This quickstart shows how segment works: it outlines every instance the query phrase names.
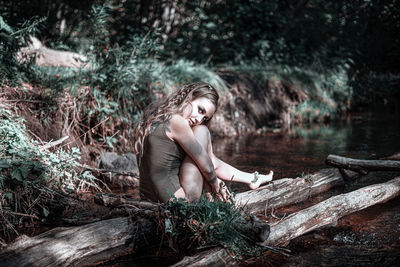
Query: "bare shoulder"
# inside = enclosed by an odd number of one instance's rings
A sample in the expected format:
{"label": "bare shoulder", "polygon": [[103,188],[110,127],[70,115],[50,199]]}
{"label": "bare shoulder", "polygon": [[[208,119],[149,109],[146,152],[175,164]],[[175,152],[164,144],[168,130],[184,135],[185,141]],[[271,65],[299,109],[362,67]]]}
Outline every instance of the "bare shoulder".
{"label": "bare shoulder", "polygon": [[179,115],[172,115],[170,120],[169,121],[169,126],[176,130],[178,130],[182,128],[186,129],[190,129],[190,127],[186,119]]}
{"label": "bare shoulder", "polygon": [[186,134],[191,131],[191,129],[186,119],[179,115],[172,115],[171,119],[166,123],[166,132],[169,138],[173,139],[181,137],[181,136]]}

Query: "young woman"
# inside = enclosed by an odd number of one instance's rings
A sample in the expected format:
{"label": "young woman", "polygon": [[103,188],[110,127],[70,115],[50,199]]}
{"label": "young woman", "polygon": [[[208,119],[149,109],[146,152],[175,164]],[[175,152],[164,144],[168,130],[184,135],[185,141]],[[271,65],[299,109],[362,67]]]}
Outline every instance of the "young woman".
{"label": "young woman", "polygon": [[157,202],[168,202],[173,195],[177,198],[184,198],[188,201],[194,202],[199,200],[204,189],[217,195],[224,200],[229,200],[230,194],[222,180],[240,182],[248,184],[251,189],[256,189],[262,184],[272,180],[273,174],[272,170],[268,175],[261,175],[257,173],[248,173],[239,170],[221,160],[214,155],[209,131],[206,125],[210,121],[217,109],[219,96],[216,90],[209,84],[201,82],[187,85],[169,96],[151,104],[144,112],[142,119],[135,127],[134,133],[135,139],[134,151],[137,155],[140,177],[140,191],[144,197]]}

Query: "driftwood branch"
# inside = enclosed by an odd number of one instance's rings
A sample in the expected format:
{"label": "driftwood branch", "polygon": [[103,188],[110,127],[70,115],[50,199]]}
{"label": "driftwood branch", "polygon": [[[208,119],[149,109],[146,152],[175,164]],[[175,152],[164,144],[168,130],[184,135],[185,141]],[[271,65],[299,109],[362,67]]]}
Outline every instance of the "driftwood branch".
{"label": "driftwood branch", "polygon": [[[335,196],[308,208],[300,211],[289,216],[275,225],[271,225],[271,230],[270,237],[262,245],[276,246],[288,243],[292,239],[311,231],[335,222],[340,218],[352,213],[366,208],[370,206],[385,202],[400,195],[400,176],[385,183],[377,184],[365,187],[352,192]],[[229,254],[223,249],[215,249],[201,253],[201,257],[198,255],[187,257],[180,261],[173,266],[224,266],[224,262],[232,262],[233,260]],[[207,259],[205,262],[202,258]]]}
{"label": "driftwood branch", "polygon": [[88,60],[86,56],[81,55],[77,53],[66,51],[62,51],[51,49],[45,46],[35,37],[31,36],[30,39],[29,46],[21,48],[21,49],[18,53],[18,57],[19,61],[24,62],[29,61],[32,56],[35,58],[35,63],[40,66],[48,66],[53,67],[57,66],[78,68],[83,67],[89,67]]}
{"label": "driftwood branch", "polygon": [[400,195],[400,177],[398,177],[385,183],[376,184],[359,189],[348,193],[337,195],[308,208],[292,214],[282,221],[275,225],[271,225],[271,234],[269,238],[264,244],[269,245],[279,245],[287,243],[288,241],[313,230],[335,222],[339,219],[354,212],[359,211],[371,206],[381,203],[383,203]]}
{"label": "driftwood branch", "polygon": [[57,146],[58,145],[62,143],[67,139],[69,138],[69,136],[65,136],[63,137],[58,140],[51,142],[50,142],[46,144],[41,147],[40,148],[41,151],[48,149],[51,147]]}
{"label": "driftwood branch", "polygon": [[79,166],[83,168],[83,171],[88,170],[101,173],[111,173],[124,176],[131,176],[138,179],[140,178],[138,173],[136,172],[124,171],[120,171],[105,169],[103,169],[91,167],[87,165],[81,165]]}
{"label": "driftwood branch", "polygon": [[[257,212],[265,210],[265,208],[277,208],[300,202],[320,193],[327,191],[336,186],[343,184],[343,179],[340,173],[337,169],[330,168],[321,170],[311,175],[306,176],[302,178],[288,178],[280,179],[257,189],[239,193],[234,197],[234,201],[237,207],[242,207],[248,212]],[[150,209],[157,204],[151,202],[119,196],[111,194],[98,194],[95,198],[96,203],[104,206],[117,208],[123,206],[135,206],[139,208],[143,208]],[[348,171],[347,174],[352,177],[357,174]]]}
{"label": "driftwood branch", "polygon": [[134,207],[151,210],[158,210],[161,205],[156,203],[142,200],[138,199],[134,199],[126,198],[120,196],[116,196],[112,194],[106,194],[102,193],[104,194],[97,194],[94,199],[97,204],[109,207],[115,208],[123,206],[129,206]]}
{"label": "driftwood branch", "polygon": [[351,170],[358,172],[373,171],[400,171],[400,161],[384,160],[362,160],[343,157],[335,155],[329,155],[326,160],[326,164],[334,167],[346,169]]}
{"label": "driftwood branch", "polygon": [[396,153],[392,155],[384,158],[382,159],[386,160],[395,160],[400,161],[400,153]]}

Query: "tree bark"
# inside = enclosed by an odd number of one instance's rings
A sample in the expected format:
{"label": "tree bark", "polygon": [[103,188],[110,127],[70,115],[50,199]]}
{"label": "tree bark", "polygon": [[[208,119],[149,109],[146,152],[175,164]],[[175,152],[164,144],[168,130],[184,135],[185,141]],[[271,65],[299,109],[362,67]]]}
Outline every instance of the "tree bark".
{"label": "tree bark", "polygon": [[[277,208],[304,201],[310,197],[329,190],[334,187],[343,184],[343,179],[340,173],[337,169],[330,168],[321,170],[311,175],[294,179],[288,178],[279,179],[257,189],[236,194],[234,200],[237,207],[243,207],[248,212],[257,212],[270,208]],[[151,209],[159,205],[146,201],[122,197],[110,194],[98,194],[95,198],[95,203],[109,207],[120,207],[124,206]],[[354,177],[356,174],[352,172],[346,172],[346,176]]]}
{"label": "tree bark", "polygon": [[83,266],[97,263],[131,253],[138,247],[144,246],[160,234],[157,230],[157,224],[154,220],[140,219],[132,221],[127,217],[101,221],[83,226],[76,227],[56,228],[37,236],[30,238],[25,236],[10,245],[0,252],[0,261],[2,266],[13,266],[17,267],[26,266]]}
{"label": "tree bark", "polygon": [[73,52],[56,50],[45,47],[37,38],[31,36],[30,40],[31,44],[27,47],[22,47],[18,54],[18,57],[21,62],[28,61],[33,55],[35,58],[35,63],[40,66],[47,66],[54,67],[56,66],[77,68],[82,67],[90,67],[88,63],[87,57]]}
{"label": "tree bark", "polygon": [[[304,201],[314,195],[330,190],[330,189],[343,183],[343,177],[337,169],[328,168],[330,169],[324,169],[319,171],[314,174],[293,179],[289,178],[284,178],[273,182],[257,189],[240,193],[235,196],[235,202],[237,206],[244,207],[250,212],[265,210],[267,208],[277,208]],[[353,177],[357,174],[348,171],[347,175]]]}
{"label": "tree bark", "polygon": [[392,155],[384,158],[382,159],[386,160],[393,160],[400,161],[400,153],[396,153]]}
{"label": "tree bark", "polygon": [[[132,252],[136,246],[147,244],[143,241],[155,238],[162,233],[157,233],[157,225],[153,219],[138,219],[132,222],[127,218],[118,218],[116,219],[106,220],[79,227],[57,228],[38,236],[18,241],[10,245],[0,253],[0,262],[5,262],[9,266],[27,266],[38,265],[42,266],[55,265],[59,266],[92,264],[104,260],[108,260]],[[278,207],[307,199],[311,195],[327,190],[343,181],[337,169],[325,169],[313,175],[302,178],[278,180],[257,190],[237,194],[236,199],[239,206],[245,205],[249,210],[254,211],[260,207],[265,208],[266,199],[270,198],[269,207]],[[125,207],[142,210],[146,208],[147,212],[136,213],[142,215],[151,214],[155,213],[159,206],[148,202],[103,196],[95,200],[107,206]],[[216,253],[204,252],[202,262],[217,261],[224,264],[233,261],[226,252],[221,251]],[[206,256],[210,253],[210,257]]]}
{"label": "tree bark", "polygon": [[362,210],[366,208],[377,204],[386,202],[391,199],[397,197],[400,193],[400,176],[385,183],[376,184],[359,189],[348,193],[337,195],[308,208],[292,214],[282,221],[275,225],[271,225],[271,233],[269,239],[263,244],[268,245],[280,245],[285,244],[292,239],[318,228],[335,222],[339,219],[354,212]]}
{"label": "tree bark", "polygon": [[[332,223],[345,216],[354,212],[359,211],[373,205],[385,202],[400,195],[400,176],[385,183],[377,184],[365,187],[348,193],[335,196],[328,199],[308,208],[295,213],[274,225],[271,225],[271,231],[270,236],[267,241],[263,242],[262,245],[274,246],[287,244],[291,240],[306,233]],[[207,258],[207,262],[203,262],[197,255],[191,257],[187,257],[173,266],[222,266],[223,262],[232,260],[229,254],[223,249],[215,249],[211,251],[203,252],[202,257]]]}
{"label": "tree bark", "polygon": [[400,161],[384,160],[361,160],[343,157],[335,155],[329,155],[326,160],[326,164],[335,167],[351,170],[358,172],[366,171],[400,171]]}

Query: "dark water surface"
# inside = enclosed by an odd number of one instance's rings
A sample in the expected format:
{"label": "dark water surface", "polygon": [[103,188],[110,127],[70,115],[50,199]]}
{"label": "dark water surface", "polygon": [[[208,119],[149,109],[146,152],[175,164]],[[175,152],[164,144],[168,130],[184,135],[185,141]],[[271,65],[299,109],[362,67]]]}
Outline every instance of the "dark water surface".
{"label": "dark water surface", "polygon": [[[237,138],[214,140],[214,153],[222,159],[240,169],[252,172],[256,170],[262,173],[267,173],[271,168],[275,173],[275,179],[286,177],[294,178],[305,174],[312,173],[320,169],[330,167],[323,163],[329,154],[333,154],[362,159],[380,159],[400,152],[400,116],[388,113],[379,114],[370,114],[353,114],[348,120],[321,126],[303,127],[292,127],[288,133],[267,133],[261,136],[249,136]],[[266,262],[258,262],[254,265],[287,266],[400,266],[400,198],[398,197],[388,202],[371,207],[340,219],[336,225],[328,226],[295,239],[288,245],[292,252],[290,257],[271,255],[270,260]],[[325,193],[297,206],[281,210],[281,214],[295,211],[317,203],[333,195],[351,191],[371,184],[383,182],[400,175],[400,173],[376,172],[351,182],[343,187]],[[231,184],[235,191],[248,190],[245,186]]]}
{"label": "dark water surface", "polygon": [[[263,135],[213,140],[214,153],[223,160],[242,170],[252,172],[256,170],[263,174],[273,170],[275,179],[286,177],[294,178],[328,167],[323,163],[328,155],[332,154],[363,159],[380,159],[400,152],[400,115],[395,116],[389,113],[376,115],[376,114],[354,114],[347,120],[325,125],[315,125],[311,127],[292,127],[289,132],[276,133],[268,132]],[[400,266],[400,196],[388,202],[373,206],[340,219],[336,225],[332,225],[313,231],[291,241],[288,247],[291,251],[290,256],[268,253],[264,259],[254,263],[246,262],[241,265],[264,266]],[[344,186],[311,198],[310,200],[275,211],[275,215],[281,217],[315,204],[334,195],[355,190],[368,185],[387,181],[400,173],[372,173],[367,176],[363,177]],[[144,253],[144,257],[124,257],[110,262],[102,266],[168,266],[174,263],[177,259],[168,255],[150,258]],[[247,186],[232,184],[233,191],[241,191],[248,190]]]}
{"label": "dark water surface", "polygon": [[262,173],[266,173],[273,169],[275,178],[291,177],[292,178],[328,167],[324,162],[327,156],[331,154],[362,159],[379,159],[400,152],[400,116],[388,114],[384,115],[362,114],[354,115],[345,121],[341,121],[327,125],[300,126],[292,127],[288,133],[267,133],[261,136],[250,136],[213,140],[214,153],[223,160],[242,170],[252,172],[256,170]]}

